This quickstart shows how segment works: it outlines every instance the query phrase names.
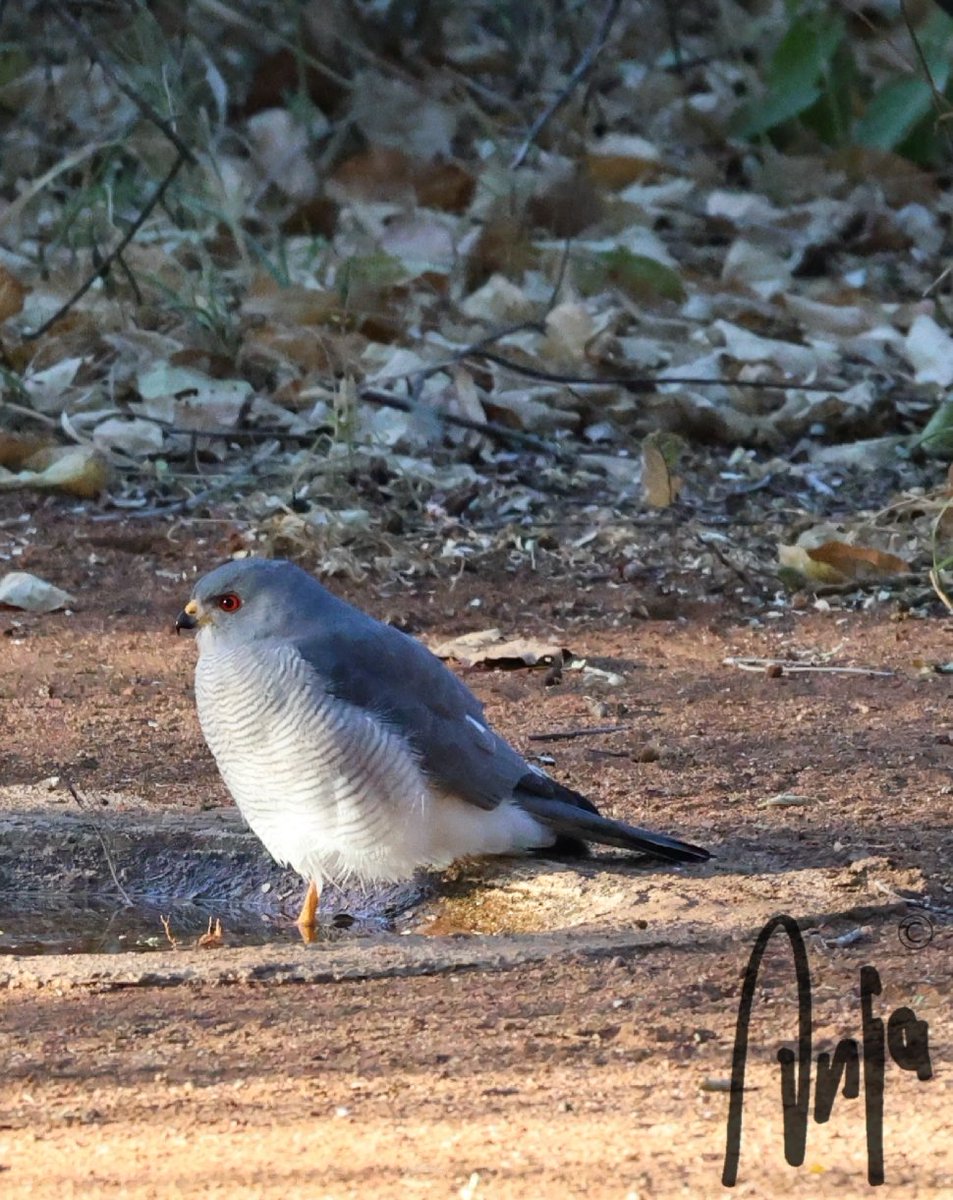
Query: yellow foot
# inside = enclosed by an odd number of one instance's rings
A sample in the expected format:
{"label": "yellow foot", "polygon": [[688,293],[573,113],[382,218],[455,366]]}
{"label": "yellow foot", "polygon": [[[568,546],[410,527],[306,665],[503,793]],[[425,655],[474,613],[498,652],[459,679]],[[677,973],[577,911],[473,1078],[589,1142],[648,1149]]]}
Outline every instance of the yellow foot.
{"label": "yellow foot", "polygon": [[316,883],[312,880],[309,884],[300,913],[297,920],[297,924],[303,941],[307,944],[316,941],[316,918],[320,897],[320,892]]}

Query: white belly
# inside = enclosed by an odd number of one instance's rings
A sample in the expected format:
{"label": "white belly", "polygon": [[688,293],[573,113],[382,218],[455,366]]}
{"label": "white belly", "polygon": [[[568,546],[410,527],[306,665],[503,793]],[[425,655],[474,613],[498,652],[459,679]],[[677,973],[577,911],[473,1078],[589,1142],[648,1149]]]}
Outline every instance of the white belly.
{"label": "white belly", "polygon": [[292,867],[309,880],[392,882],[408,879],[420,867],[442,867],[462,856],[513,852],[551,844],[554,836],[533,817],[507,800],[490,812],[431,788],[405,738],[372,714],[327,695],[315,673],[292,648],[278,643],[263,642],[221,655],[200,655],[196,673],[196,696],[202,728],[226,784],[250,826],[277,860]]}

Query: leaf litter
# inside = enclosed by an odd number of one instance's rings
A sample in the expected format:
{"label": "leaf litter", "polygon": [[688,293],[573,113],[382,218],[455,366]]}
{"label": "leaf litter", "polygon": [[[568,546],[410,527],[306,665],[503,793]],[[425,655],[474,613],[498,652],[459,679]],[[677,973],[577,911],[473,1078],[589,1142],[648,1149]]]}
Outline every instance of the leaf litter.
{"label": "leaf litter", "polygon": [[[942,248],[953,201],[918,167],[871,153],[753,145],[742,162],[734,139],[752,81],[718,52],[738,39],[727,11],[711,28],[684,33],[680,53],[695,56],[690,83],[665,69],[665,36],[640,37],[624,13],[601,30],[598,13],[579,18],[583,60],[555,53],[566,31],[552,15],[517,53],[539,63],[531,137],[521,123],[516,50],[474,4],[431,16],[434,52],[414,75],[402,67],[417,35],[391,30],[371,55],[312,2],[297,29],[216,7],[196,30],[183,18],[181,47],[146,11],[132,8],[120,36],[88,19],[99,43],[52,67],[44,50],[11,64],[0,87],[8,113],[43,121],[48,143],[37,158],[28,121],[8,132],[0,262],[0,318],[5,358],[0,426],[8,439],[44,438],[39,460],[1,461],[0,488],[48,488],[88,500],[103,519],[187,514],[223,524],[237,549],[311,555],[327,572],[472,570],[489,557],[583,579],[601,577],[687,599],[714,592],[784,606],[798,587],[841,586],[865,604],[878,583],[915,605],[950,493],[940,470],[949,453],[943,399],[951,380]],[[175,121],[144,99],[160,63]],[[147,205],[178,153],[184,165],[169,184],[170,203]],[[108,271],[93,275],[133,222],[134,235]],[[63,173],[78,173],[72,207],[62,204]],[[285,46],[298,38],[305,54],[292,69]],[[820,543],[809,531],[827,523],[837,531]]]}

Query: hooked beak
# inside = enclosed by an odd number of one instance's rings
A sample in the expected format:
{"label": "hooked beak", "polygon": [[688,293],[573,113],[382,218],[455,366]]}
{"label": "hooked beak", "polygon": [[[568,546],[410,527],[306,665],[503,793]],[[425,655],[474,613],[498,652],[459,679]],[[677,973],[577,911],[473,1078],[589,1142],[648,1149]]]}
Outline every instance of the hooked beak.
{"label": "hooked beak", "polygon": [[175,622],[175,630],[178,635],[183,629],[190,630],[197,628],[199,621],[197,616],[198,610],[198,605],[194,599],[189,601],[178,615]]}

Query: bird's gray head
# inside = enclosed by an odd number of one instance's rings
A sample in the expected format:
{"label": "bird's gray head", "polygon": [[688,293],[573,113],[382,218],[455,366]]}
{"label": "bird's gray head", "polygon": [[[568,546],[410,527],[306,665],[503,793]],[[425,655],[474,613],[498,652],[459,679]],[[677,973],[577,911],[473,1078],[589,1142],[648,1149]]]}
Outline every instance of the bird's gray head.
{"label": "bird's gray head", "polygon": [[200,645],[213,645],[219,648],[267,637],[291,636],[300,633],[303,626],[321,617],[322,606],[339,603],[312,577],[289,561],[251,558],[226,563],[200,578],[194,586],[190,599],[176,620],[176,629],[198,629]]}

